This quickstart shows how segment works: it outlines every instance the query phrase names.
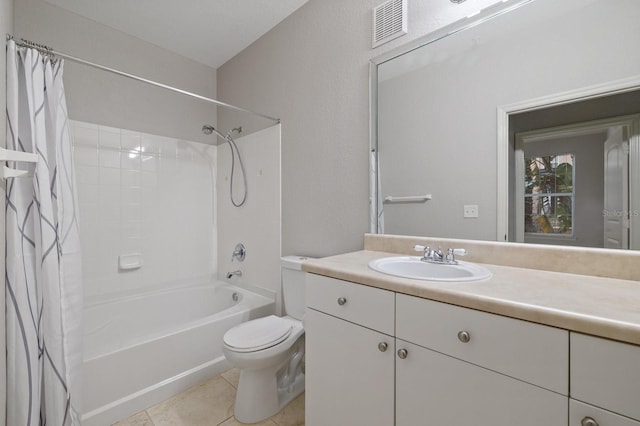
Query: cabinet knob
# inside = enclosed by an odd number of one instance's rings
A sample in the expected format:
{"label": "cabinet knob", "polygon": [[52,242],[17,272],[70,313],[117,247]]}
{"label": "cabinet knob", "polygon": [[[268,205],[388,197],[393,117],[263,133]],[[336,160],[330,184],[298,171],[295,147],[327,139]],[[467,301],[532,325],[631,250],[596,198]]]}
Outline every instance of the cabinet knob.
{"label": "cabinet knob", "polygon": [[599,426],[597,422],[597,421],[590,417],[584,417],[581,421],[581,426]]}
{"label": "cabinet knob", "polygon": [[461,331],[459,332],[458,332],[457,336],[460,342],[466,343],[469,342],[471,337],[469,332],[467,331]]}
{"label": "cabinet knob", "polygon": [[337,299],[338,304],[341,306],[346,304],[347,300],[346,298],[342,297],[341,297]]}
{"label": "cabinet knob", "polygon": [[408,355],[408,351],[405,349],[401,349],[397,351],[398,357],[401,359],[406,359]]}
{"label": "cabinet knob", "polygon": [[388,348],[388,344],[385,342],[380,342],[378,345],[378,349],[382,352],[386,352],[386,351]]}

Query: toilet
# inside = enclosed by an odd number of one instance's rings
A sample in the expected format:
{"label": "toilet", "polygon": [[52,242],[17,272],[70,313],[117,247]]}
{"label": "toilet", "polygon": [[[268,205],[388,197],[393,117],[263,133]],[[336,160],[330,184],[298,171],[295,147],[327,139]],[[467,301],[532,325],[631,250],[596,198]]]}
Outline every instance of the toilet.
{"label": "toilet", "polygon": [[240,370],[240,379],[237,391],[234,413],[236,419],[243,423],[257,423],[270,417],[279,411],[304,390],[304,377],[301,366],[304,355],[304,331],[302,321],[305,309],[304,272],[300,269],[305,258],[297,256],[287,256],[282,258],[282,286],[285,316],[281,317],[273,315],[253,320],[237,325],[226,332],[223,338],[223,351],[229,363]]}

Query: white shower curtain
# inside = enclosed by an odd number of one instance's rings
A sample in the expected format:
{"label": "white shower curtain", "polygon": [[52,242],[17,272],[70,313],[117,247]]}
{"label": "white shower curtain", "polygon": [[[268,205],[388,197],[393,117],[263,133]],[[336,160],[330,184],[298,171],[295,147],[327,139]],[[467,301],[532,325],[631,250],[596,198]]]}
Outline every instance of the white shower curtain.
{"label": "white shower curtain", "polygon": [[77,211],[77,200],[67,113],[62,78],[63,64],[61,60],[54,61],[33,49],[17,47],[12,40],[7,45],[7,149],[37,153],[38,161],[36,165],[17,164],[13,167],[36,169],[31,177],[11,178],[6,180],[6,277],[7,399],[7,424],[12,426],[33,425],[80,425],[80,379],[82,364],[82,304],[81,257]]}

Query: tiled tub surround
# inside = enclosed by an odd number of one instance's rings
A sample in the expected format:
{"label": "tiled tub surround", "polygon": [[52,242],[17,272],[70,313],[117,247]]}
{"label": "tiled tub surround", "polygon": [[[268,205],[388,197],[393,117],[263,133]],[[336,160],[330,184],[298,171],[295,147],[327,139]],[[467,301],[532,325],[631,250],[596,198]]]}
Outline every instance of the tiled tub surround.
{"label": "tiled tub surround", "polygon": [[[81,240],[83,247],[83,276],[85,284],[85,300],[93,302],[111,294],[160,286],[189,277],[211,276],[216,270],[215,175],[217,146],[203,144],[86,123],[71,121],[72,127],[80,209]],[[134,253],[142,254],[142,268],[122,272],[118,268],[118,256]]]}
{"label": "tiled tub surround", "polygon": [[[83,424],[107,424],[174,394],[227,368],[221,345],[223,333],[237,323],[274,312],[273,301],[247,292],[237,304],[231,297],[233,291],[243,295],[241,290],[214,281],[217,274],[216,188],[217,146],[208,145],[92,124],[72,121],[75,162],[77,173],[83,265],[85,312],[84,378],[85,394]],[[134,255],[141,261],[137,268],[120,269],[119,257],[124,255]]]}
{"label": "tiled tub surround", "polygon": [[[366,235],[364,250],[320,259],[310,259],[302,266],[305,271],[388,290],[579,332],[640,345],[640,253],[627,251],[615,252],[594,249],[564,248],[459,240],[450,240],[380,235]],[[394,255],[417,255],[411,248],[416,244],[469,249],[470,254],[464,260],[483,263],[494,275],[486,281],[444,283],[400,278],[375,272],[368,267],[368,261]],[[570,269],[573,273],[547,271],[540,269],[548,264],[555,270]],[[624,279],[606,277],[611,275],[627,277]]]}

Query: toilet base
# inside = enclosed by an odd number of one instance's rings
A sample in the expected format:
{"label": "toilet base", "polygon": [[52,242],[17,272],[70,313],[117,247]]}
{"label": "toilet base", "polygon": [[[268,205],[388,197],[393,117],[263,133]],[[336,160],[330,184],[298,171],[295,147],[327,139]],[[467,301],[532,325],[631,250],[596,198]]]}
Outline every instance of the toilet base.
{"label": "toilet base", "polygon": [[270,369],[262,370],[241,370],[234,411],[234,416],[239,422],[246,423],[257,423],[266,419],[277,413],[296,397],[301,394],[304,389],[305,376],[300,370],[291,385],[284,388],[279,388],[276,372]]}

